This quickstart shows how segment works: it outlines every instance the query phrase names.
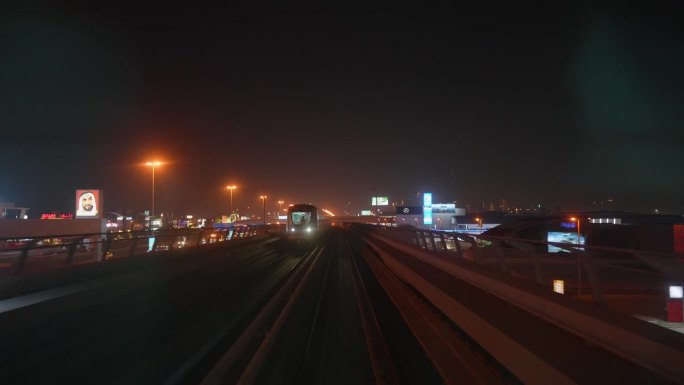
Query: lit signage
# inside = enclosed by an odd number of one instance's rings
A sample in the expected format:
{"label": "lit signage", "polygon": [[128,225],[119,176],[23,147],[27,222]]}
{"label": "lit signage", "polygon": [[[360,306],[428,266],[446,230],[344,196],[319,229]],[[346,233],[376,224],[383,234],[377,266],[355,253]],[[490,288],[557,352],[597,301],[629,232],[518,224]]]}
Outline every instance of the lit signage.
{"label": "lit signage", "polygon": [[561,221],[560,226],[564,228],[572,229],[576,228],[576,223],[574,222],[562,222]]}
{"label": "lit signage", "polygon": [[431,225],[433,223],[432,218],[432,209],[428,207],[425,207],[423,213],[423,223],[427,225]]}
{"label": "lit signage", "polygon": [[674,252],[680,254],[684,254],[684,224],[674,224],[673,227]]}
{"label": "lit signage", "polygon": [[435,213],[454,214],[456,213],[456,209],[455,204],[451,203],[452,204],[447,204],[440,203],[436,204],[432,204],[432,212]]}
{"label": "lit signage", "polygon": [[371,210],[361,210],[361,215],[364,216],[368,216],[372,215]]}
{"label": "lit signage", "polygon": [[555,293],[564,294],[564,280],[553,280],[553,290]]}
{"label": "lit signage", "polygon": [[423,223],[426,225],[430,225],[433,223],[432,220],[432,193],[424,193],[423,200],[424,205],[423,210]]}
{"label": "lit signage", "polygon": [[576,245],[585,245],[585,237],[581,233],[579,239],[576,232],[547,232],[547,242],[552,243],[567,244],[567,248],[565,245],[556,245],[548,244],[548,253],[569,252],[578,246]]}
{"label": "lit signage", "polygon": [[432,206],[432,193],[424,193],[423,200],[423,205],[426,207]]}
{"label": "lit signage", "polygon": [[423,213],[423,207],[419,206],[398,206],[396,211],[397,215],[422,215]]}
{"label": "lit signage", "polygon": [[75,203],[76,213],[75,218],[101,218],[102,207],[101,202],[102,194],[101,190],[92,190],[80,189],[76,190]]}
{"label": "lit signage", "polygon": [[669,286],[669,298],[678,299],[680,299],[684,297],[684,290],[682,286]]}
{"label": "lit signage", "polygon": [[371,204],[373,206],[387,206],[389,205],[389,201],[388,197],[372,197]]}
{"label": "lit signage", "polygon": [[40,219],[44,220],[57,219],[73,219],[73,214],[62,214],[48,213],[44,213],[43,215],[42,213]]}

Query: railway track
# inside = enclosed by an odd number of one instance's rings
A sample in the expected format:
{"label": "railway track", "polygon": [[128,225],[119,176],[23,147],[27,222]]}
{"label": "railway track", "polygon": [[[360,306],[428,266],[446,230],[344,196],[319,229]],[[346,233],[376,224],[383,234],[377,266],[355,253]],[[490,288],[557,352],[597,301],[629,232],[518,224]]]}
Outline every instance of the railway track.
{"label": "railway track", "polygon": [[[163,260],[129,269],[116,268],[111,274],[49,290],[39,289],[25,305],[7,304],[0,313],[0,382],[4,384],[81,383],[118,384],[142,383],[174,385],[259,384],[503,384],[542,383],[538,368],[546,366],[567,383],[596,383],[618,377],[625,383],[643,383],[644,378],[663,383],[649,372],[509,304],[407,253],[388,249],[353,228],[334,227],[309,243],[293,242],[275,237],[237,249],[217,249],[207,253]],[[521,356],[547,360],[537,365],[497,351],[503,344],[517,342]],[[593,371],[602,367],[601,361],[613,366],[599,375],[583,372],[573,362],[581,362]],[[549,340],[562,342],[566,350],[549,350]]]}

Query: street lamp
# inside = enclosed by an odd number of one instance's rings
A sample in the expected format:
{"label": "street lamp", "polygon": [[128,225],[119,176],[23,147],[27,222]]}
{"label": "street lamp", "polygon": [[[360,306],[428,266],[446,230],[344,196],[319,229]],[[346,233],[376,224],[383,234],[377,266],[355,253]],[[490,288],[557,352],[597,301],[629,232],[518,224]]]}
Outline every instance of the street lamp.
{"label": "street lamp", "polygon": [[230,190],[230,211],[229,215],[232,215],[233,211],[233,190],[237,188],[238,187],[234,185],[230,185],[225,187],[229,190]]}
{"label": "street lamp", "polygon": [[263,223],[265,226],[266,222],[266,215],[265,202],[267,198],[267,196],[266,195],[262,195],[261,194],[260,199],[262,199],[263,207]]}
{"label": "street lamp", "polygon": [[150,220],[150,229],[152,229],[152,222],[154,218],[155,206],[155,168],[162,165],[162,162],[158,161],[150,161],[146,162],[146,166],[148,166],[152,167],[152,204]]}
{"label": "street lamp", "polygon": [[581,223],[581,219],[578,215],[578,217],[572,217],[569,219],[573,222],[576,222],[577,226],[577,261],[578,291],[578,295],[582,295],[581,282],[581,273],[580,250],[580,246],[581,242],[580,233]]}

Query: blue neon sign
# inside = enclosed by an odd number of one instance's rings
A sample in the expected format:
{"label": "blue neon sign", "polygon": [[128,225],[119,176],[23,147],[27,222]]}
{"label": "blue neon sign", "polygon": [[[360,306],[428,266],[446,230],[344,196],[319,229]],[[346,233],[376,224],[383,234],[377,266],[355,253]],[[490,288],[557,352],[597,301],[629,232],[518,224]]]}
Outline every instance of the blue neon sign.
{"label": "blue neon sign", "polygon": [[432,193],[424,193],[423,200],[424,204],[423,211],[423,223],[427,225],[431,225],[432,223]]}

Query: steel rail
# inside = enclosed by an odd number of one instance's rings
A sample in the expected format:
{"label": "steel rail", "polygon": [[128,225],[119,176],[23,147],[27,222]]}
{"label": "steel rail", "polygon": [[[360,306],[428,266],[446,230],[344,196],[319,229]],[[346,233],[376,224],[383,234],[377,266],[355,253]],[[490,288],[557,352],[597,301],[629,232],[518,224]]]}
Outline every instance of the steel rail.
{"label": "steel rail", "polygon": [[329,255],[325,270],[323,282],[320,289],[314,313],[314,317],[312,321],[312,325],[307,339],[305,352],[303,353],[302,366],[306,365],[310,352],[320,313],[323,301],[325,296],[325,292],[327,285],[330,268],[332,261],[332,257],[334,254],[336,248],[336,244],[340,234],[336,234]]}
{"label": "steel rail", "polygon": [[357,304],[360,314],[366,342],[375,381],[379,385],[391,385],[400,384],[399,378],[397,372],[391,353],[383,334],[372,306],[371,301],[362,278],[357,264],[355,260],[353,250],[346,236],[344,239],[349,253],[353,270],[352,278],[354,290],[356,294]]}
{"label": "steel rail", "polygon": [[377,257],[368,252],[363,254],[364,259],[413,334],[416,338],[446,384],[454,385],[459,384],[504,384],[505,382],[493,372],[446,322],[430,307],[426,304],[382,263]]}
{"label": "steel rail", "polygon": [[[266,326],[270,318],[277,310],[287,296],[292,292],[292,288],[296,285],[295,291],[301,284],[304,279],[308,276],[323,250],[317,247],[303,257],[302,261],[292,268],[295,274],[290,274],[288,279],[273,297],[267,303],[223,356],[218,361],[201,382],[201,385],[213,385],[223,383],[223,379],[234,367],[237,361],[246,354],[250,345],[259,335]],[[290,300],[294,295],[292,293]]]}
{"label": "steel rail", "polygon": [[236,383],[238,385],[248,385],[252,384],[256,381],[258,374],[274,344],[277,337],[281,331],[290,313],[302,294],[310,276],[320,257],[324,250],[322,246],[319,251],[313,258],[306,271],[299,281],[282,310],[278,315],[275,321],[249,362]]}

